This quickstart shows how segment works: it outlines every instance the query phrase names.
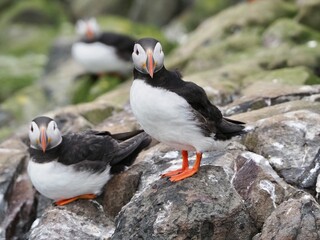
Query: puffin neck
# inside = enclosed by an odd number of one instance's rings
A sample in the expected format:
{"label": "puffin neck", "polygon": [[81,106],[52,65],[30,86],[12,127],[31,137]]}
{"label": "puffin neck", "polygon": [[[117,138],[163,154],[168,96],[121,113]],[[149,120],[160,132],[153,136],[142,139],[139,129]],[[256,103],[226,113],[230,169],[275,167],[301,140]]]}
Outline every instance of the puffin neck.
{"label": "puffin neck", "polygon": [[39,163],[46,163],[54,160],[58,158],[60,153],[61,145],[60,143],[59,145],[53,148],[46,150],[46,152],[41,151],[43,150],[35,149],[30,147],[29,150],[30,155],[33,161]]}

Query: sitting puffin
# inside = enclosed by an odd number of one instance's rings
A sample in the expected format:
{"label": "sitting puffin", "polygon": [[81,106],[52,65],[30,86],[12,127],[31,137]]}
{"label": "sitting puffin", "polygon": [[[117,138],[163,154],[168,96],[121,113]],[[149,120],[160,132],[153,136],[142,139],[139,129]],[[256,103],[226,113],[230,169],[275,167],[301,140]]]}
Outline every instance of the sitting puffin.
{"label": "sitting puffin", "polygon": [[[134,66],[134,78],[130,92],[130,102],[132,110],[138,122],[147,133],[159,141],[164,143],[172,147],[182,151],[182,168],[162,175],[164,177],[170,177],[170,180],[174,182],[184,179],[193,175],[199,170],[203,152],[215,150],[225,147],[227,140],[234,136],[245,133],[244,128],[244,123],[229,119],[223,117],[219,109],[210,103],[204,89],[192,82],[187,82],[181,79],[181,75],[174,71],[168,71],[164,65],[164,54],[160,42],[155,39],[149,38],[142,38],[134,46],[132,55]],[[188,151],[196,151],[196,160],[193,168],[189,168],[188,157]]]}
{"label": "sitting puffin", "polygon": [[100,32],[100,29],[95,19],[92,18],[88,20],[79,20],[76,25],[76,30],[81,39],[73,44],[71,52],[74,59],[89,73],[99,75],[106,73],[116,74],[122,76],[128,75],[131,71],[133,66],[132,65],[131,54],[135,41],[131,37],[117,33],[105,32]]}
{"label": "sitting puffin", "polygon": [[28,173],[32,183],[37,190],[43,195],[55,201],[56,205],[63,205],[81,198],[91,199],[96,197],[101,191],[103,187],[113,174],[117,173],[124,170],[126,166],[130,166],[134,161],[140,151],[149,145],[151,141],[151,137],[141,130],[126,133],[112,134],[108,132],[101,132],[90,130],[80,133],[70,133],[62,136],[55,121],[49,117],[41,116],[32,120],[29,131],[30,147],[29,146],[30,159],[28,166]]}

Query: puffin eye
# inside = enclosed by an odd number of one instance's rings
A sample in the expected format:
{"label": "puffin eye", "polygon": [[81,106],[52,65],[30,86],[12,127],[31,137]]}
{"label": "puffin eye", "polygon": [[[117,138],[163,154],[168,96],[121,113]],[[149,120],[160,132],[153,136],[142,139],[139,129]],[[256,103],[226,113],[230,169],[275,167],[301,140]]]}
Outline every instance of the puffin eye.
{"label": "puffin eye", "polygon": [[137,56],[138,54],[139,56],[139,52],[137,48],[135,52]]}
{"label": "puffin eye", "polygon": [[32,124],[30,129],[32,133],[34,130]]}

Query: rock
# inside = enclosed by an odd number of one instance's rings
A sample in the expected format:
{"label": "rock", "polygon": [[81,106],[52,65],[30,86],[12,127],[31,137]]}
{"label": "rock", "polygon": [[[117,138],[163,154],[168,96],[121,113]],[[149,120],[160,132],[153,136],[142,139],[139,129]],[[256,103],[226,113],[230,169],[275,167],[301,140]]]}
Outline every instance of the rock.
{"label": "rock", "polygon": [[[167,61],[167,66],[181,66],[189,60],[193,55],[197,51],[204,46],[208,46],[217,42],[222,39],[224,39],[228,36],[236,34],[244,29],[249,25],[252,27],[257,26],[263,27],[268,25],[276,19],[280,17],[290,16],[296,12],[296,8],[291,4],[282,1],[275,0],[271,1],[258,1],[253,4],[245,4],[247,3],[238,4],[225,10],[220,13],[209,18],[201,23],[194,32],[191,33],[187,41],[174,50]],[[246,14],[249,12],[253,14]]]}
{"label": "rock", "polygon": [[276,70],[269,71],[265,71],[250,75],[243,79],[242,83],[247,86],[251,83],[258,80],[259,81],[268,83],[269,82],[283,83],[291,85],[292,84],[301,84],[299,85],[308,84],[319,84],[320,82],[320,78],[313,74],[308,68],[299,66],[299,67],[288,68],[284,68]]}
{"label": "rock", "polygon": [[[140,1],[134,1],[129,12],[129,17],[134,21],[143,22],[147,22],[157,26],[162,26],[166,24],[178,14],[186,7],[190,4],[182,0],[175,1],[165,0],[161,2],[156,2],[150,3],[152,2],[145,0]],[[157,12],[152,10],[157,9]]]}
{"label": "rock", "polygon": [[262,155],[269,160],[270,163],[279,174],[284,178],[286,182],[305,188],[314,188],[316,183],[316,179],[320,170],[320,163],[318,143],[320,139],[319,126],[320,118],[320,114],[307,110],[299,110],[301,111],[290,112],[268,118],[262,119],[256,123],[256,128],[246,136],[244,143],[249,150]]}
{"label": "rock", "polygon": [[[79,131],[79,129],[85,129],[89,126],[93,127],[92,126],[92,124],[97,124],[101,122],[105,119],[109,117],[113,114],[113,112],[119,111],[119,109],[114,107],[110,104],[107,102],[101,100],[97,100],[97,101],[79,104],[77,105],[72,105],[49,112],[47,115],[53,116],[58,115],[70,115],[72,119],[73,118],[77,118],[81,117],[85,119],[86,119],[85,124],[80,128],[76,130]],[[65,122],[67,121],[66,119]]]}
{"label": "rock", "polygon": [[[255,82],[251,84],[246,88],[242,90],[243,96],[237,99],[223,108],[224,115],[228,116],[240,113],[254,110],[261,109],[261,112],[264,111],[262,108],[270,106],[275,106],[282,103],[295,101],[302,100],[315,101],[312,96],[316,96],[320,91],[320,86],[291,85],[280,83],[279,84],[277,79],[274,79],[274,81],[265,82],[261,81]],[[272,113],[272,109],[276,109],[277,107],[265,109],[270,110],[270,114]],[[275,112],[275,115],[282,112]],[[291,106],[291,103],[286,104]],[[251,113],[255,115],[255,112]]]}
{"label": "rock", "polygon": [[269,48],[276,47],[284,43],[284,42],[294,44],[305,44],[311,40],[318,41],[320,40],[320,33],[312,29],[302,25],[296,22],[292,19],[284,18],[286,19],[279,19],[267,28],[263,34],[263,41],[265,46]]}
{"label": "rock", "polygon": [[320,113],[319,111],[320,103],[306,100],[294,100],[289,102],[281,103],[277,104],[277,105],[266,107],[253,111],[242,113],[235,115],[232,116],[233,119],[241,121],[248,123],[253,123],[261,119],[267,118],[282,114],[282,113],[286,113],[299,110],[311,110],[309,111]]}
{"label": "rock", "polygon": [[225,105],[228,103],[232,102],[234,95],[237,93],[240,86],[234,82],[229,80],[230,79],[224,79],[224,81],[221,81],[213,76],[213,71],[209,71],[207,72],[201,72],[190,75],[182,78],[186,81],[190,81],[194,82],[205,89],[207,95],[211,102],[217,105]]}
{"label": "rock", "polygon": [[232,181],[235,188],[244,200],[248,210],[257,228],[260,229],[266,220],[270,215],[284,200],[297,191],[292,187],[284,182],[272,168],[267,159],[260,155],[250,152],[243,152],[237,159],[237,171]]}
{"label": "rock", "polygon": [[113,112],[112,116],[109,117],[102,122],[96,126],[96,129],[102,131],[108,131],[114,133],[126,132],[141,129],[140,125],[137,122],[135,118],[129,105],[127,105],[129,104],[125,105],[122,111],[117,112]]}
{"label": "rock", "polygon": [[317,30],[320,31],[320,16],[319,18],[320,2],[317,0],[301,0],[297,2],[298,10],[299,8],[298,13],[296,17],[297,21],[301,23]]}
{"label": "rock", "polygon": [[142,170],[136,167],[131,167],[130,170],[121,173],[114,176],[108,181],[104,190],[105,194],[104,195],[104,208],[107,214],[113,218],[118,214],[123,206],[129,202],[136,192],[138,188],[139,183],[142,172]]}
{"label": "rock", "polygon": [[0,149],[0,177],[1,175],[0,184],[0,238],[7,239],[17,239],[26,234],[36,216],[36,207],[35,192],[27,175],[26,170],[26,147],[22,142],[17,139],[11,139],[1,144]]}
{"label": "rock", "polygon": [[263,226],[262,230],[261,235],[254,239],[258,240],[267,240],[272,239],[276,240],[285,239],[320,239],[319,221],[320,223],[320,208],[318,203],[309,195],[306,194],[300,198],[296,199],[290,199],[284,202],[272,213]]}
{"label": "rock", "polygon": [[258,32],[255,28],[254,30],[248,29],[249,30],[239,32],[239,33],[228,36],[224,41],[219,41],[212,44],[199,47],[198,51],[193,54],[184,69],[184,72],[189,73],[193,72],[195,70],[203,70],[221,67],[225,65],[236,61],[237,62],[247,60],[248,56],[253,52],[255,48],[259,47],[261,41],[260,36],[256,33]]}
{"label": "rock", "polygon": [[204,166],[196,176],[177,183],[172,183],[165,179],[162,179],[154,182],[142,192],[134,197],[122,210],[116,220],[116,229],[111,239],[132,239],[143,238],[166,239],[178,238],[179,239],[193,239],[197,238],[214,239],[250,239],[257,231],[254,225],[244,207],[241,198],[236,192],[229,181],[225,172],[222,167]]}
{"label": "rock", "polygon": [[41,217],[35,221],[30,231],[28,239],[31,240],[44,240],[49,238],[53,240],[57,240],[62,238],[79,240],[86,239],[109,239],[114,229],[112,221],[106,217],[102,206],[96,200],[77,200],[79,201],[61,207],[53,206],[47,208]]}

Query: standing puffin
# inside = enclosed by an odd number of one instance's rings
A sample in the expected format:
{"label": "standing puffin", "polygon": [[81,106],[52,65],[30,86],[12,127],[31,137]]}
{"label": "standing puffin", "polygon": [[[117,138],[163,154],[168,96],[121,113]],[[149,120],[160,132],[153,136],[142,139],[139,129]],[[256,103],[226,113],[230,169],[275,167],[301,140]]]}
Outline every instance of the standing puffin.
{"label": "standing puffin", "polygon": [[131,37],[117,33],[105,32],[100,32],[100,29],[95,19],[92,18],[88,20],[79,20],[76,25],[76,30],[81,39],[73,44],[71,52],[74,59],[89,73],[98,75],[106,73],[111,73],[123,76],[127,75],[132,69],[131,53],[135,42]]}
{"label": "standing puffin", "polygon": [[[203,152],[215,150],[223,148],[226,144],[225,140],[244,133],[244,123],[237,121],[224,118],[218,108],[210,103],[204,89],[192,82],[188,82],[181,79],[181,75],[177,72],[167,70],[164,65],[164,54],[160,42],[155,39],[149,38],[142,38],[134,46],[132,55],[134,66],[134,80],[130,92],[130,102],[132,110],[138,122],[147,133],[159,141],[177,149],[182,151],[182,168],[162,175],[164,177],[170,177],[171,181],[175,182],[191,176],[198,172]],[[196,160],[193,167],[189,169],[188,156],[188,151],[196,151]]]}
{"label": "standing puffin", "polygon": [[49,117],[41,116],[32,120],[29,131],[30,147],[29,146],[30,159],[28,166],[28,171],[31,181],[34,186],[40,193],[48,198],[53,199],[57,205],[63,205],[81,198],[91,199],[96,197],[101,191],[106,182],[110,179],[111,175],[119,172],[125,169],[125,166],[131,165],[141,150],[148,146],[151,141],[151,137],[141,130],[132,132],[115,134],[113,135],[108,132],[100,132],[91,130],[80,133],[70,133],[62,136],[55,121]]}

